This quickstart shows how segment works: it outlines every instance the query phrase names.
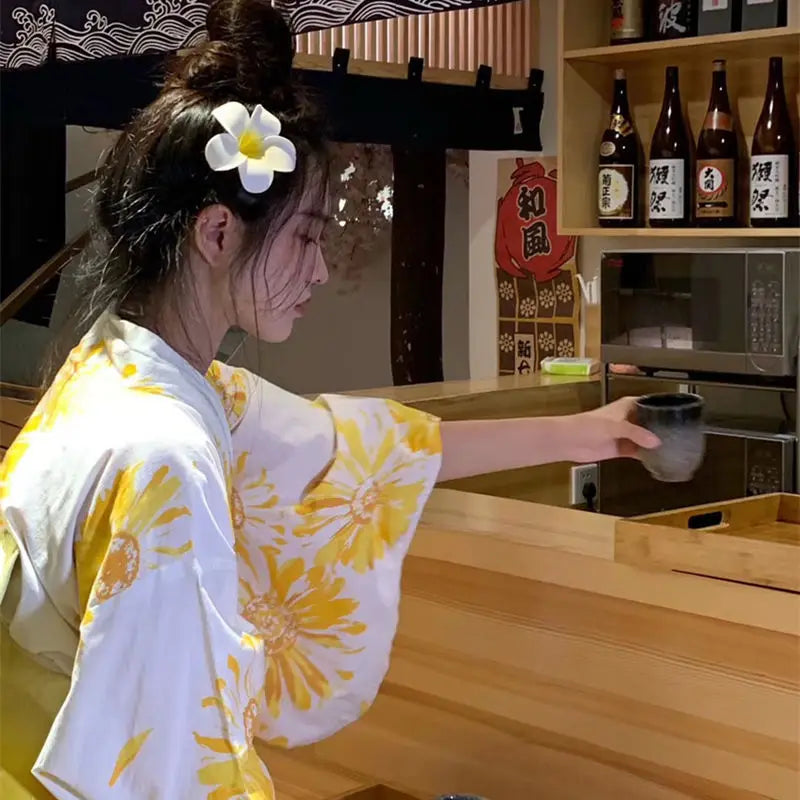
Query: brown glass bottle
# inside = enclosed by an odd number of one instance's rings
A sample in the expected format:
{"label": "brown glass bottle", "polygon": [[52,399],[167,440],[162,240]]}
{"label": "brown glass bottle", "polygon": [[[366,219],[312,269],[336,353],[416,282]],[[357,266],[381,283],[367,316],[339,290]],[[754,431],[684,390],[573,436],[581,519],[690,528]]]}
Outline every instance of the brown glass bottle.
{"label": "brown glass bottle", "polygon": [[691,149],[683,114],[679,86],[678,67],[670,66],[666,68],[664,97],[660,115],[651,142],[647,175],[648,185],[647,204],[650,226],[655,227],[680,227],[690,224],[693,202],[693,176],[691,166]]}
{"label": "brown glass bottle", "polygon": [[610,41],[612,45],[628,44],[644,40],[644,25],[643,0],[611,0],[611,24]]}
{"label": "brown glass bottle", "polygon": [[789,226],[795,223],[797,211],[798,191],[797,183],[798,177],[797,152],[784,90],[782,58],[773,56],[769,62],[768,84],[763,107],[755,128],[751,151],[749,196],[751,225],[755,227]]}
{"label": "brown glass bottle", "polygon": [[609,124],[602,137],[600,145],[598,180],[598,223],[604,227],[635,227],[641,224],[639,209],[641,205],[640,146],[629,108],[627,93],[627,82],[624,70],[619,69],[615,71],[614,91]]}
{"label": "brown glass bottle", "polygon": [[737,168],[737,143],[726,79],[726,61],[714,60],[713,66],[711,94],[705,119],[699,137],[696,155],[695,211],[698,227],[731,227],[737,224],[736,172]]}

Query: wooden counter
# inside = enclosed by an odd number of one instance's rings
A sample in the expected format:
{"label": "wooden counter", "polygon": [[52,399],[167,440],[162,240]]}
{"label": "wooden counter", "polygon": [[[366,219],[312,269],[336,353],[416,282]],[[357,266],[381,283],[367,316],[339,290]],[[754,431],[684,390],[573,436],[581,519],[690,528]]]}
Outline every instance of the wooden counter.
{"label": "wooden counter", "polygon": [[262,752],[278,783],[278,800],[322,800],[374,782],[393,784],[423,798],[454,791],[473,792],[493,800],[751,800],[764,797],[792,800],[800,797],[800,595],[679,574],[651,572],[613,562],[615,518],[491,497],[439,490],[434,493],[406,563],[400,625],[387,679],[373,709],[360,721],[324,743],[296,751]]}

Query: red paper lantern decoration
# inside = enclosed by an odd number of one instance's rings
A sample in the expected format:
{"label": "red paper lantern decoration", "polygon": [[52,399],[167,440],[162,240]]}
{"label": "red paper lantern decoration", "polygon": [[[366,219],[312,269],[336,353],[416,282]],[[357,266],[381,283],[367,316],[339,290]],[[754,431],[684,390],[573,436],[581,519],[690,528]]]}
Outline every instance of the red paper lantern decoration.
{"label": "red paper lantern decoration", "polygon": [[574,257],[577,237],[557,234],[557,169],[546,175],[544,166],[539,162],[525,164],[522,158],[516,160],[517,167],[511,176],[511,187],[498,204],[495,244],[495,256],[498,267],[513,277],[522,278],[530,273],[538,283],[553,279],[560,272],[562,267]]}

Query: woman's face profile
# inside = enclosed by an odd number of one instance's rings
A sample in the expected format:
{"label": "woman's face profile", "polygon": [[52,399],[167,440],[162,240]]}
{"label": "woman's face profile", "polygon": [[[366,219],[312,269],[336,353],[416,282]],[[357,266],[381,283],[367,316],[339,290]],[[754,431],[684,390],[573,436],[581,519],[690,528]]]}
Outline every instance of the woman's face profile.
{"label": "woman's face profile", "polygon": [[303,205],[286,221],[269,246],[263,247],[254,260],[252,268],[244,271],[233,289],[233,297],[237,326],[262,341],[275,343],[284,341],[291,335],[295,321],[306,314],[312,295],[312,287],[326,283],[330,274],[322,254],[321,239],[327,220],[324,214]]}

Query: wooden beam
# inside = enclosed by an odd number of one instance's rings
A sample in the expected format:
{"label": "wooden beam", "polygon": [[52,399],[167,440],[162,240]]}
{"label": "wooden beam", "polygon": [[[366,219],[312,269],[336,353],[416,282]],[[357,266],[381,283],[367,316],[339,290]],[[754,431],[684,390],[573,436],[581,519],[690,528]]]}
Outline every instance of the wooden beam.
{"label": "wooden beam", "polygon": [[[408,65],[404,63],[391,63],[354,59],[348,61],[348,74],[404,80],[407,76]],[[425,82],[467,86],[475,86],[476,72],[470,71],[430,68],[426,66],[421,78]],[[331,56],[323,55],[296,54],[292,65],[297,69],[331,71]],[[490,88],[501,89],[522,90],[527,87],[527,76],[523,77],[498,75],[493,72]]]}
{"label": "wooden beam", "polygon": [[65,185],[65,193],[68,194],[96,181],[98,176],[96,170],[92,170],[67,181]]}
{"label": "wooden beam", "polygon": [[[34,269],[55,254],[65,243],[64,179],[66,168],[66,128],[60,110],[59,86],[55,67],[50,64],[35,70],[14,70],[3,74],[3,89],[0,93],[0,138],[2,142],[0,162],[0,256],[3,284],[0,299],[6,298],[24,283]],[[57,283],[26,306],[22,315],[25,321],[46,325],[49,320]]]}
{"label": "wooden beam", "polygon": [[446,153],[445,149],[425,150],[396,145],[393,149],[394,179],[391,271],[391,332],[390,337],[392,372],[395,385],[438,382],[443,380],[442,351],[442,290],[445,229],[446,173]]}
{"label": "wooden beam", "polygon": [[90,236],[87,230],[81,234],[60,250],[33,273],[14,290],[0,304],[0,326],[15,317],[18,312],[47,284],[81,251],[86,247],[90,240]]}

